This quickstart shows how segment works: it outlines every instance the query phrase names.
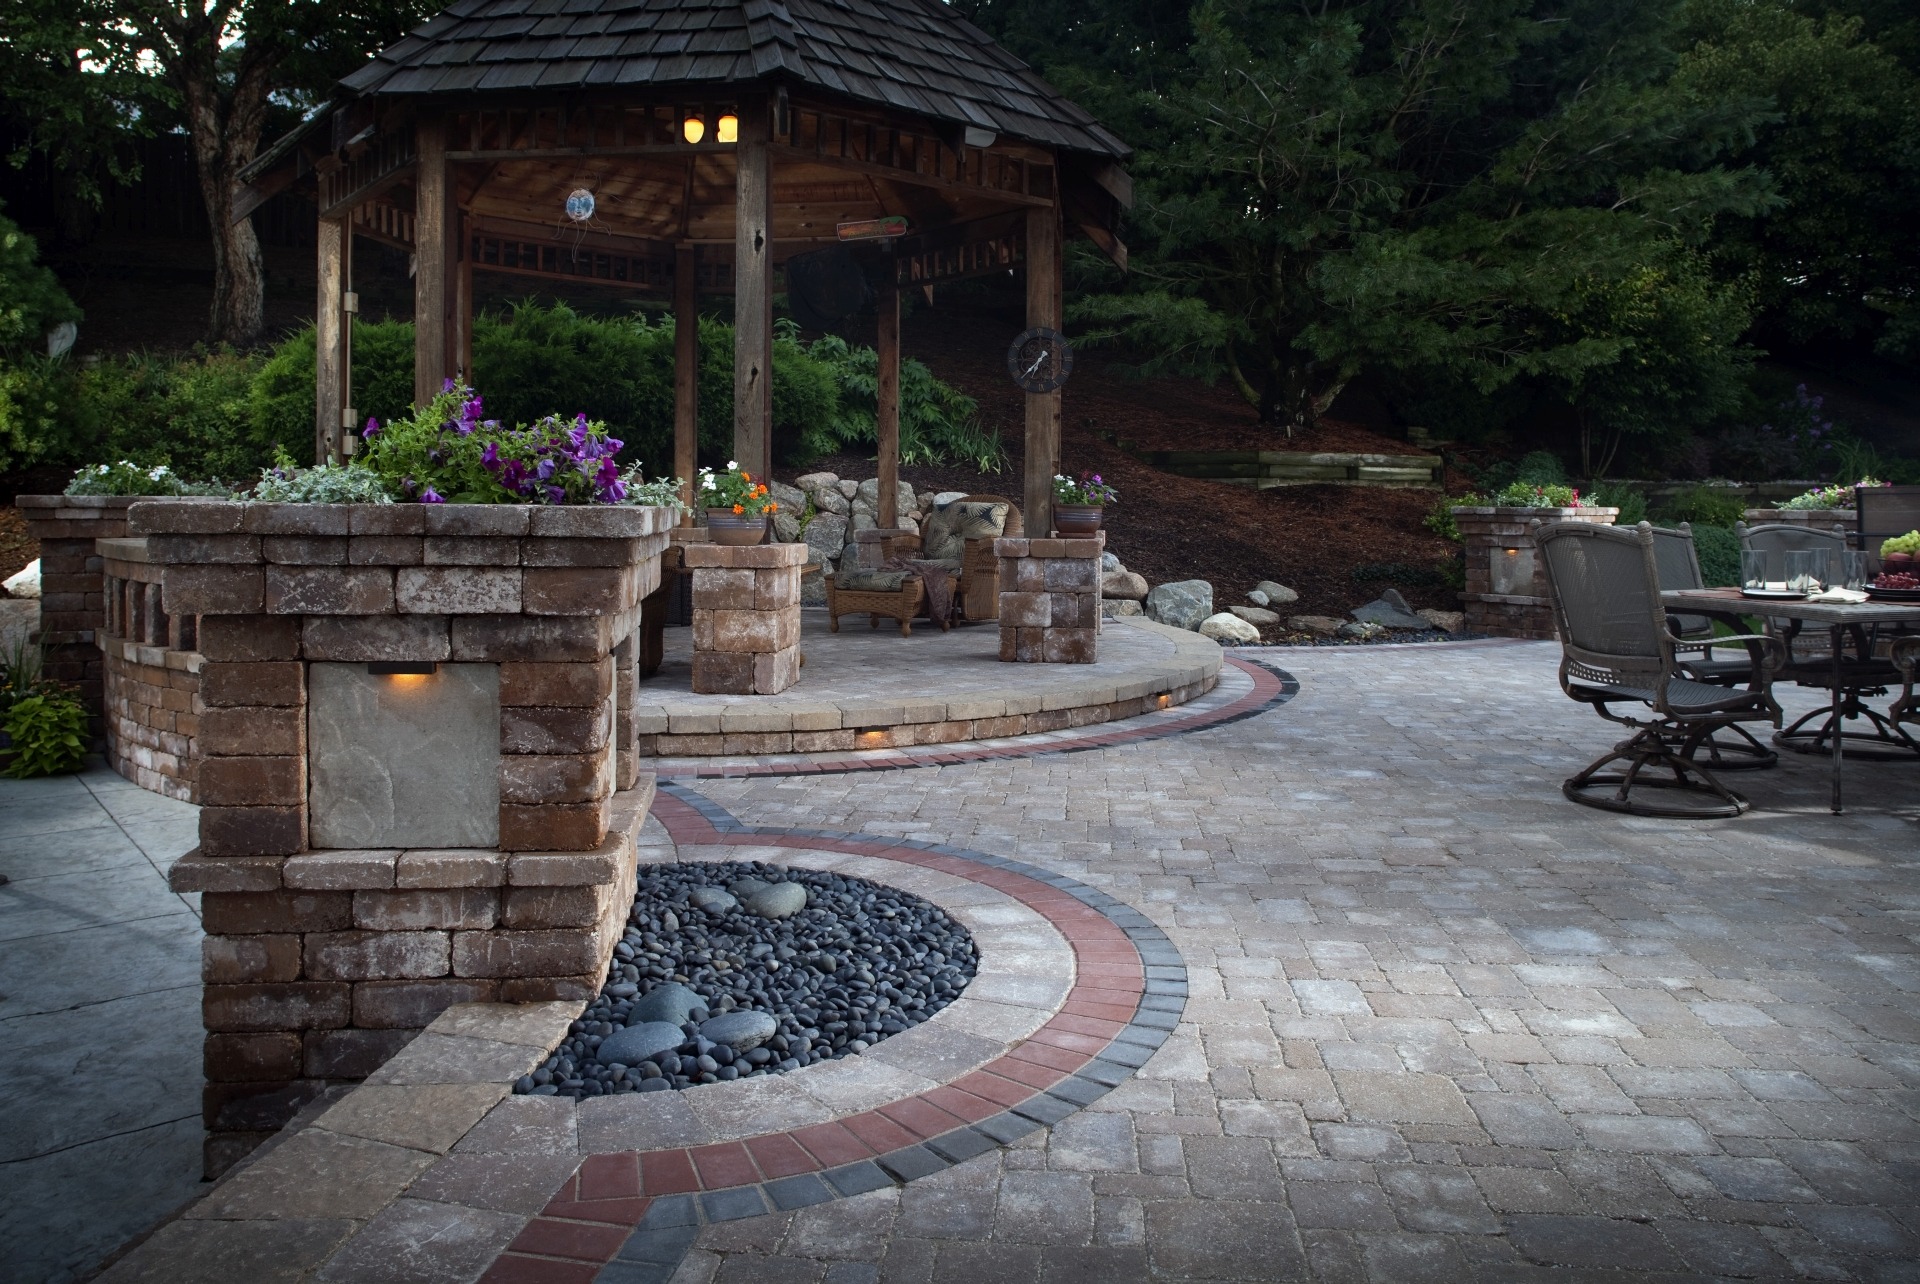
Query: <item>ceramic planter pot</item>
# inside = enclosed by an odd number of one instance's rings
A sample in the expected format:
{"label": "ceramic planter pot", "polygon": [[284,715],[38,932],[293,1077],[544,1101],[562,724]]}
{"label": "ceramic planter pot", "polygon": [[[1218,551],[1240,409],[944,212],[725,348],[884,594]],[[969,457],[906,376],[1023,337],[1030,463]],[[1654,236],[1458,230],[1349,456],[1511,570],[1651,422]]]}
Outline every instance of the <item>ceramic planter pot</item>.
{"label": "ceramic planter pot", "polygon": [[736,514],[729,509],[711,509],[707,509],[707,523],[712,542],[725,546],[748,546],[760,544],[765,536],[766,518],[764,514]]}
{"label": "ceramic planter pot", "polygon": [[1084,537],[1092,535],[1100,530],[1103,518],[1103,506],[1056,504],[1054,508],[1054,526],[1062,537]]}

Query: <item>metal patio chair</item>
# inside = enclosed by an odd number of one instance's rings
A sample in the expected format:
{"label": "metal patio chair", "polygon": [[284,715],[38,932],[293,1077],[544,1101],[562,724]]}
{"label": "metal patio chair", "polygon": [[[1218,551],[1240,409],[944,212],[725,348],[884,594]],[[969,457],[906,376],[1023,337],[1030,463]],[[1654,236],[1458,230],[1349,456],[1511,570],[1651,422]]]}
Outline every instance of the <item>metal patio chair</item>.
{"label": "metal patio chair", "polygon": [[[1715,637],[1715,623],[1705,615],[1668,612],[1668,628],[1676,640],[1676,658],[1685,677],[1714,685],[1735,686],[1747,683],[1751,669],[1750,657],[1716,659],[1712,649],[1722,641]],[[1659,586],[1662,591],[1706,588],[1689,522],[1674,528],[1651,527]],[[1706,738],[1697,748],[1706,754],[1710,766],[1718,770],[1766,769],[1777,765],[1778,755],[1743,727],[1736,724],[1725,729],[1732,739],[1724,739],[1717,733]]]}
{"label": "metal patio chair", "polygon": [[[1720,642],[1748,647],[1750,680],[1744,689],[1707,683],[1685,676],[1662,602],[1652,527],[1645,522],[1627,530],[1571,521],[1538,528],[1535,538],[1545,565],[1563,649],[1560,682],[1568,697],[1593,707],[1600,716],[1634,731],[1563,784],[1564,796],[1581,805],[1640,815],[1704,819],[1738,816],[1750,806],[1746,799],[1722,784],[1692,756],[1713,732],[1745,722],[1779,723],[1780,711],[1767,688],[1784,654],[1783,644],[1771,636],[1739,635]],[[1669,791],[1673,802],[1647,802],[1632,796],[1636,787]]]}

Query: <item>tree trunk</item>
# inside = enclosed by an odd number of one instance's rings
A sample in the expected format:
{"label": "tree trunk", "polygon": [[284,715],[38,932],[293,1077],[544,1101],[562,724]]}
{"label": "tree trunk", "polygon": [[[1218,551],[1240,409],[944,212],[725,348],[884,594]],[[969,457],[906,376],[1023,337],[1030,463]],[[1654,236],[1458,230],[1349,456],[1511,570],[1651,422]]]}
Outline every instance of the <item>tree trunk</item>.
{"label": "tree trunk", "polygon": [[263,66],[243,66],[227,95],[212,76],[182,76],[185,112],[204,204],[210,224],[214,264],[214,290],[209,315],[208,340],[244,346],[258,341],[264,328],[264,273],[260,246],[249,216],[235,224],[232,214],[237,173],[255,156],[264,123],[266,79]]}
{"label": "tree trunk", "polygon": [[1322,368],[1319,362],[1303,357],[1289,349],[1271,362],[1259,404],[1261,424],[1284,425],[1289,438],[1313,428],[1338,395],[1347,380],[1344,373]]}

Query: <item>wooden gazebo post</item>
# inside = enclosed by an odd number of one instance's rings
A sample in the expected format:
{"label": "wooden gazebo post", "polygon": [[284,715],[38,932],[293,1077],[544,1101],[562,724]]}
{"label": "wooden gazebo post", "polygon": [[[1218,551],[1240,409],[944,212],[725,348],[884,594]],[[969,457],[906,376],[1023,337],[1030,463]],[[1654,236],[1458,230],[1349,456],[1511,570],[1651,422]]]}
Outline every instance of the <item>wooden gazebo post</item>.
{"label": "wooden gazebo post", "polygon": [[[1057,389],[1042,393],[1028,393],[1025,397],[1025,523],[1030,537],[1045,537],[1051,534],[1052,480],[1059,468],[1061,392]],[[1027,326],[1059,328],[1062,315],[1061,274],[1061,218],[1058,203],[1028,210],[1026,217],[1026,248]]]}
{"label": "wooden gazebo post", "polygon": [[349,300],[351,285],[352,228],[350,217],[320,218],[317,231],[316,374],[315,463],[340,462],[343,429],[349,428],[348,418],[351,411],[351,314]]}
{"label": "wooden gazebo post", "polygon": [[878,316],[876,342],[877,366],[877,468],[878,488],[875,523],[881,530],[898,527],[898,479],[900,459],[900,428],[899,413],[900,325],[899,292],[892,275],[893,263],[890,256],[887,261],[889,279],[880,289],[876,302]]}
{"label": "wooden gazebo post", "polygon": [[734,285],[735,314],[734,459],[759,481],[769,476],[771,466],[772,296],[773,240],[769,105],[765,99],[743,99],[738,112]]}
{"label": "wooden gazebo post", "polygon": [[[676,248],[674,272],[675,398],[673,475],[682,481],[681,498],[690,508],[694,501],[695,474],[697,467],[699,356],[698,338],[697,249],[691,245],[682,245]],[[682,514],[681,525],[693,525],[692,511]]]}

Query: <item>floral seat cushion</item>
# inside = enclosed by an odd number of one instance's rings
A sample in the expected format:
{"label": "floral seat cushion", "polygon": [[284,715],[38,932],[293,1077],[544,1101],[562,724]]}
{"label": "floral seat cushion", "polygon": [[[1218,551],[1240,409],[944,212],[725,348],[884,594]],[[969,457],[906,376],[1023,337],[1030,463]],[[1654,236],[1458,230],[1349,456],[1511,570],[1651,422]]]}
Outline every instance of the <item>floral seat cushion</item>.
{"label": "floral seat cushion", "polygon": [[[912,573],[907,571],[854,568],[835,576],[835,588],[845,591],[898,592]],[[959,559],[915,559],[931,562],[957,575],[962,567]]]}
{"label": "floral seat cushion", "polygon": [[933,510],[925,520],[923,548],[926,559],[959,564],[964,557],[966,540],[998,537],[1004,533],[1009,507],[1006,503],[978,501],[954,501]]}

